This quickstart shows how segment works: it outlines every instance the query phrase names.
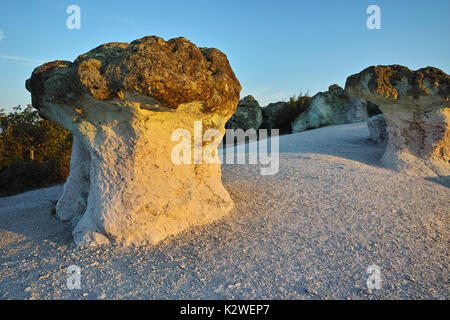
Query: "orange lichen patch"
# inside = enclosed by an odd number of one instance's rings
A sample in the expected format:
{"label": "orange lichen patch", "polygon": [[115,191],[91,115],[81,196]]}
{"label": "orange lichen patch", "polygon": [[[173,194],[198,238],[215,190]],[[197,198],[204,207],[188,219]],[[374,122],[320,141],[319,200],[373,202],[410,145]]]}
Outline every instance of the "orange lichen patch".
{"label": "orange lichen patch", "polygon": [[41,72],[43,72],[51,70],[55,68],[62,68],[67,66],[71,62],[61,60],[58,60],[54,61],[46,63],[39,67]]}
{"label": "orange lichen patch", "polygon": [[377,82],[377,92],[386,98],[398,99],[398,92],[392,85],[390,81],[390,79],[394,72],[391,67],[383,67],[377,66],[379,67],[375,67],[375,71],[378,76],[376,80]]}
{"label": "orange lichen patch", "polygon": [[111,48],[115,47],[126,48],[129,46],[129,43],[123,42],[109,42],[111,43],[107,43],[100,46],[97,48]]}
{"label": "orange lichen patch", "polygon": [[94,59],[91,59],[81,62],[78,68],[78,75],[83,86],[89,89],[91,93],[94,98],[100,100],[107,100],[110,96],[111,93],[108,89],[108,82],[102,75],[100,71],[101,65],[102,65],[101,61]]}
{"label": "orange lichen patch", "polygon": [[79,114],[79,115],[84,116],[85,116],[83,112],[84,111],[79,108],[75,107],[73,107],[73,110]]}

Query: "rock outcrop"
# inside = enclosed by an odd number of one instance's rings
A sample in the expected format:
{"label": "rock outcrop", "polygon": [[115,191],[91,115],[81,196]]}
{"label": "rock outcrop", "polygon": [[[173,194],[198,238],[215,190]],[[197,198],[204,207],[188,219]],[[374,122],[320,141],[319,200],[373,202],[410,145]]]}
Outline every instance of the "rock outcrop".
{"label": "rock outcrop", "polygon": [[245,131],[249,129],[259,130],[262,122],[262,113],[261,108],[257,100],[253,96],[249,95],[239,101],[235,114],[231,118],[227,123],[226,126],[227,129],[242,129]]}
{"label": "rock outcrop", "polygon": [[366,120],[368,118],[367,107],[367,101],[360,99],[352,99],[347,96],[342,88],[336,84],[330,86],[328,91],[324,92],[320,92],[313,97],[307,110],[301,113],[292,123],[292,132],[298,132],[330,125],[343,124],[357,122]]}
{"label": "rock outcrop", "polygon": [[220,163],[216,161],[202,162],[202,155],[209,153],[212,160],[217,160],[217,147],[225,131],[224,126],[236,109],[241,87],[225,55],[215,48],[199,48],[185,38],[178,38],[167,41],[153,35],[128,43],[107,43],[79,56],[73,63],[68,61],[54,61],[36,68],[25,84],[31,93],[33,105],[43,117],[55,120],[75,135],[74,157],[83,158],[72,164],[73,171],[58,206],[58,215],[63,219],[76,218],[84,206],[86,184],[80,185],[85,175],[85,166],[79,163],[89,158],[89,186],[86,207],[73,232],[74,240],[79,243],[104,243],[108,239],[114,243],[135,244],[153,244],[170,235],[175,234],[191,226],[205,224],[220,218],[232,209],[233,203],[221,181]]}
{"label": "rock outcrop", "polygon": [[372,117],[367,120],[367,124],[370,134],[369,138],[373,141],[377,143],[383,143],[387,142],[388,138],[386,122],[383,114],[379,114],[377,115]]}
{"label": "rock outcrop", "polygon": [[429,67],[413,71],[403,66],[392,65],[390,66],[372,66],[357,74],[351,76],[347,79],[345,90],[349,96],[366,99],[377,103],[384,115],[386,121],[388,136],[388,143],[382,162],[389,167],[411,174],[429,177],[439,176],[450,185],[450,77],[442,71],[433,67]]}

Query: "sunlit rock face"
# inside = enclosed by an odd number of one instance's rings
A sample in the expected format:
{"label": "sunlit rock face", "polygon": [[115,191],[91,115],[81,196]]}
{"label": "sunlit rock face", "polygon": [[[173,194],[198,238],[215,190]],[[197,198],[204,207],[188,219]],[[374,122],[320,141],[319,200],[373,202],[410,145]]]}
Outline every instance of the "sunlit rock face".
{"label": "sunlit rock face", "polygon": [[[73,232],[75,243],[94,244],[109,242],[143,245],[155,243],[168,236],[179,232],[191,226],[209,223],[228,213],[234,206],[221,181],[220,163],[216,161],[206,163],[198,160],[198,150],[214,155],[225,131],[225,124],[235,111],[241,87],[233,72],[225,55],[217,49],[199,48],[185,38],[178,38],[167,41],[154,36],[127,43],[107,43],[79,56],[74,62],[58,61],[47,63],[35,69],[25,86],[31,92],[33,105],[43,117],[55,120],[75,135],[73,157],[81,159],[71,164],[72,170],[57,210],[59,216],[64,219],[78,219],[85,198],[84,167],[79,161],[89,160],[89,186],[86,207]],[[171,156],[183,137],[190,142],[187,149],[181,149],[182,164]],[[216,129],[220,136],[211,137],[206,134],[209,129]],[[181,129],[184,135],[172,135]]]}
{"label": "sunlit rock face", "polygon": [[450,180],[450,77],[441,70],[429,67],[414,71],[398,65],[390,66],[372,66],[357,74],[351,76],[347,79],[345,90],[349,96],[366,99],[377,103],[384,115],[388,134],[388,143],[382,162],[388,166],[408,173],[428,177],[439,176],[449,184]]}

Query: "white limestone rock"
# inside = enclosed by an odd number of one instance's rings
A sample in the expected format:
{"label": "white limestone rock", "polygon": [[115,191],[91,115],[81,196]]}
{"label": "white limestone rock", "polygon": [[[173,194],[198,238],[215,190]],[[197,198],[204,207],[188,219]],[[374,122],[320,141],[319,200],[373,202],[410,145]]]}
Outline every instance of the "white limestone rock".
{"label": "white limestone rock", "polygon": [[351,76],[347,79],[345,91],[351,97],[367,99],[378,104],[385,117],[389,139],[382,161],[388,167],[408,174],[426,177],[438,177],[446,184],[450,185],[450,77],[442,71],[433,67],[429,67],[413,71],[405,67],[397,65],[390,66],[372,66],[357,74]]}
{"label": "white limestone rock", "polygon": [[[75,242],[85,245],[88,242],[103,244],[107,242],[142,245],[155,243],[190,227],[209,223],[222,217],[234,207],[233,202],[221,181],[220,162],[195,162],[199,155],[210,154],[213,159],[225,131],[224,126],[236,109],[241,87],[232,70],[225,55],[216,49],[199,48],[185,38],[178,38],[167,41],[157,37],[146,37],[129,43],[108,43],[80,56],[74,62],[54,61],[36,68],[26,85],[32,96],[33,105],[43,117],[55,120],[74,134],[75,138],[72,172],[58,205],[58,215],[63,219],[78,221],[73,232]],[[190,145],[177,154],[185,155],[190,164],[180,164],[171,156],[180,144],[181,135],[174,138],[172,134],[181,131]],[[79,216],[83,210],[87,180],[89,180],[89,192],[85,211]],[[203,138],[210,128],[219,136],[213,136],[211,140]],[[196,128],[194,123],[200,123],[200,132]],[[85,179],[88,166],[90,179]],[[200,140],[193,137],[200,134]]]}
{"label": "white limestone rock", "polygon": [[91,163],[89,151],[82,141],[75,136],[74,135],[71,157],[69,177],[64,185],[63,193],[56,206],[56,211],[57,215],[61,220],[65,221],[81,217],[86,210],[90,184],[90,167]]}

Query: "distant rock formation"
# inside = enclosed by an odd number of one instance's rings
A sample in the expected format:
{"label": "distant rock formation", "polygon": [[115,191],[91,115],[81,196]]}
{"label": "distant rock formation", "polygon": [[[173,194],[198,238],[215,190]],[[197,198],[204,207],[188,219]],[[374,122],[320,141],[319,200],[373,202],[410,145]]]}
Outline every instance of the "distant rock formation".
{"label": "distant rock formation", "polygon": [[345,91],[351,97],[367,99],[378,104],[385,117],[389,137],[387,147],[382,162],[388,167],[411,174],[428,177],[440,176],[445,182],[450,184],[450,77],[445,73],[437,68],[429,67],[413,71],[403,66],[397,65],[389,66],[372,66],[355,75],[350,76],[346,82]]}
{"label": "distant rock formation", "polygon": [[324,126],[350,123],[362,121],[366,120],[368,118],[367,107],[367,101],[360,99],[352,99],[347,96],[342,88],[336,84],[330,86],[328,91],[324,92],[320,92],[312,98],[309,108],[298,116],[291,124],[293,132],[299,132]]}
{"label": "distant rock formation", "polygon": [[372,117],[367,120],[367,124],[370,134],[369,138],[373,141],[377,143],[383,143],[387,142],[388,138],[387,128],[385,119],[383,114],[379,114],[377,115]]}
{"label": "distant rock formation", "polygon": [[[217,154],[217,147],[224,133],[226,123],[235,111],[241,87],[225,55],[215,48],[199,48],[185,38],[178,38],[167,41],[153,35],[128,43],[107,43],[79,56],[73,63],[68,61],[54,61],[36,68],[25,84],[31,93],[33,105],[43,117],[55,120],[75,135],[72,170],[63,195],[58,204],[58,216],[70,220],[83,212],[73,232],[75,242],[84,244],[112,242],[128,244],[153,244],[170,235],[175,234],[191,226],[208,223],[225,215],[233,208],[233,203],[221,181],[220,163],[175,164],[172,158],[174,147],[180,144],[180,138],[194,137],[194,121],[201,123],[200,141],[196,140],[185,149],[188,161],[195,158],[198,150]],[[209,129],[217,129],[221,135],[210,140],[201,136]],[[89,184],[82,182],[85,174],[84,160],[89,162]],[[182,132],[181,136],[173,138],[173,132]]]}
{"label": "distant rock formation", "polygon": [[227,123],[226,126],[227,129],[242,129],[245,131],[251,128],[255,130],[259,129],[263,120],[261,108],[257,100],[253,96],[249,95],[239,101],[235,114],[231,118]]}

